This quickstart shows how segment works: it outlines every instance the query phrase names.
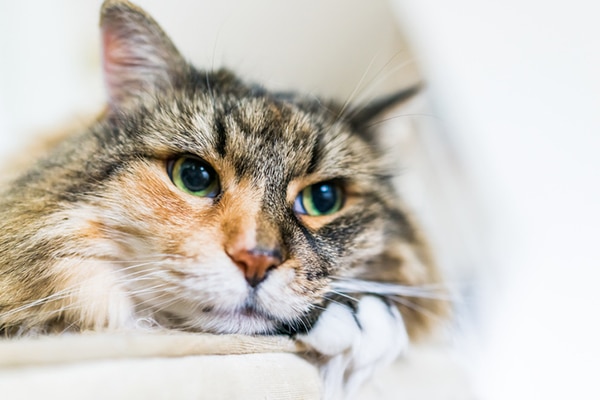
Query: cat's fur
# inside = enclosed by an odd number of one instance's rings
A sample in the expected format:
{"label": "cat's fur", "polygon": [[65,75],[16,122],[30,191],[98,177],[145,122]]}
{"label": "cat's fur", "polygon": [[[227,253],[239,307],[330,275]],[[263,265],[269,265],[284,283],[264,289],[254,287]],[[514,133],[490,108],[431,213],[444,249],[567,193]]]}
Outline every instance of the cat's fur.
{"label": "cat's fur", "polygon": [[[201,72],[187,63],[152,18],[127,1],[105,1],[101,20],[105,76],[110,102],[105,112],[88,128],[60,142],[2,190],[0,200],[0,331],[7,335],[30,332],[132,329],[142,320],[161,327],[219,333],[268,334],[281,333],[295,335],[320,354],[327,378],[352,385],[351,370],[366,370],[396,355],[406,344],[406,331],[412,336],[429,329],[431,321],[445,309],[434,296],[420,296],[419,287],[440,282],[426,244],[392,186],[390,172],[370,123],[390,106],[411,96],[412,89],[365,107],[349,108],[293,93],[273,93],[243,82],[229,71]],[[208,162],[219,175],[221,190],[217,197],[194,197],[175,187],[167,172],[169,162],[180,155],[194,155]],[[294,198],[308,185],[332,180],[342,185],[347,198],[341,210],[331,215],[314,217],[294,212]],[[249,284],[238,259],[231,255],[239,250],[254,254],[276,254],[278,259],[258,285]]]}

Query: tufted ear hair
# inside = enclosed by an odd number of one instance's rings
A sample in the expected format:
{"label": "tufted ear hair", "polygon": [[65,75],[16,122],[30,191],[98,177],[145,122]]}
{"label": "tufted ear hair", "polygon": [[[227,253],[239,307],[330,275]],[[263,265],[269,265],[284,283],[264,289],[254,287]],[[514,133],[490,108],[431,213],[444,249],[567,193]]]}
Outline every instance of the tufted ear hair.
{"label": "tufted ear hair", "polygon": [[100,24],[102,36],[102,49],[104,78],[111,107],[120,108],[137,101],[155,91],[165,91],[173,87],[177,76],[185,70],[187,64],[171,41],[152,17],[140,8],[125,0],[107,0],[102,4]]}
{"label": "tufted ear hair", "polygon": [[359,131],[365,130],[372,124],[377,121],[374,120],[391,109],[412,98],[421,91],[421,84],[418,84],[402,90],[380,98],[361,107],[361,106],[354,112],[349,112],[349,122],[353,127]]}

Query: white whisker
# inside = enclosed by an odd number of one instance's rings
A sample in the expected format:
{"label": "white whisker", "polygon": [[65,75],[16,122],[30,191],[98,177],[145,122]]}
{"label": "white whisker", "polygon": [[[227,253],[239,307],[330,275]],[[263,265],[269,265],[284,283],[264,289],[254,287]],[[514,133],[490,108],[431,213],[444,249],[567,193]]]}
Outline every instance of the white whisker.
{"label": "white whisker", "polygon": [[361,88],[363,82],[370,71],[377,57],[376,53],[371,59],[367,67],[357,84],[344,103],[342,107],[337,116],[337,119],[341,119],[345,116],[345,112],[348,107],[354,100],[356,94]]}
{"label": "white whisker", "polygon": [[385,296],[402,296],[434,299],[441,300],[453,300],[448,294],[444,287],[436,284],[430,286],[426,285],[420,286],[408,286],[385,282],[380,282],[346,278],[332,281],[331,286],[337,294],[346,293],[367,293]]}
{"label": "white whisker", "polygon": [[347,294],[346,293],[331,289],[330,292],[331,293],[335,294],[353,301],[358,302],[358,299],[355,298]]}
{"label": "white whisker", "polygon": [[439,120],[439,117],[433,114],[423,113],[407,113],[405,114],[401,114],[375,121],[369,124],[365,125],[366,128],[371,128],[377,125],[385,123],[394,120],[402,118],[409,118],[420,117],[427,118],[435,120]]}
{"label": "white whisker", "polygon": [[398,303],[407,307],[413,310],[428,316],[433,319],[440,320],[444,319],[439,315],[423,306],[417,304],[403,297],[393,296],[388,297],[388,299]]}
{"label": "white whisker", "polygon": [[28,309],[45,304],[52,301],[56,301],[71,297],[71,296],[76,288],[72,287],[54,293],[48,296],[38,299],[32,301],[26,304],[16,308],[14,308],[9,311],[0,314],[0,318],[5,318]]}
{"label": "white whisker", "polygon": [[408,60],[395,66],[382,74],[378,73],[367,85],[361,93],[354,99],[354,103],[357,107],[349,109],[346,115],[345,115],[347,119],[350,119],[364,107],[364,105],[368,105],[373,99],[372,94],[379,85],[393,74],[401,70],[412,63],[412,60]]}

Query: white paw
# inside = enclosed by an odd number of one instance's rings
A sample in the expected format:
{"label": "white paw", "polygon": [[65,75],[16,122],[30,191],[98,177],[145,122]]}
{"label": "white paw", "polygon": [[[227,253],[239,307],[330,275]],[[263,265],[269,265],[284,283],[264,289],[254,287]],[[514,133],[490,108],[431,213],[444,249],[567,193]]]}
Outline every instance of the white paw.
{"label": "white paw", "polygon": [[327,400],[347,399],[379,368],[389,364],[408,347],[409,338],[402,317],[395,307],[391,307],[378,297],[366,296],[361,298],[355,311],[346,305],[331,303],[321,315],[313,328],[307,334],[299,336],[298,339],[319,355],[320,370],[323,383],[323,398]]}

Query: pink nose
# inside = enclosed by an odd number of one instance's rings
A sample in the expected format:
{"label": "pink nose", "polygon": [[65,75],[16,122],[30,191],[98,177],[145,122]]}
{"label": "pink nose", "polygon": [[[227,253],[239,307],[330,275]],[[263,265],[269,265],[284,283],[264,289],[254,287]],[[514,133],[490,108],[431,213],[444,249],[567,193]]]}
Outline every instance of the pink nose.
{"label": "pink nose", "polygon": [[281,256],[278,251],[255,249],[247,250],[239,250],[232,253],[228,253],[229,256],[241,270],[249,284],[253,287],[255,287],[264,280],[269,272],[279,266],[282,263]]}

